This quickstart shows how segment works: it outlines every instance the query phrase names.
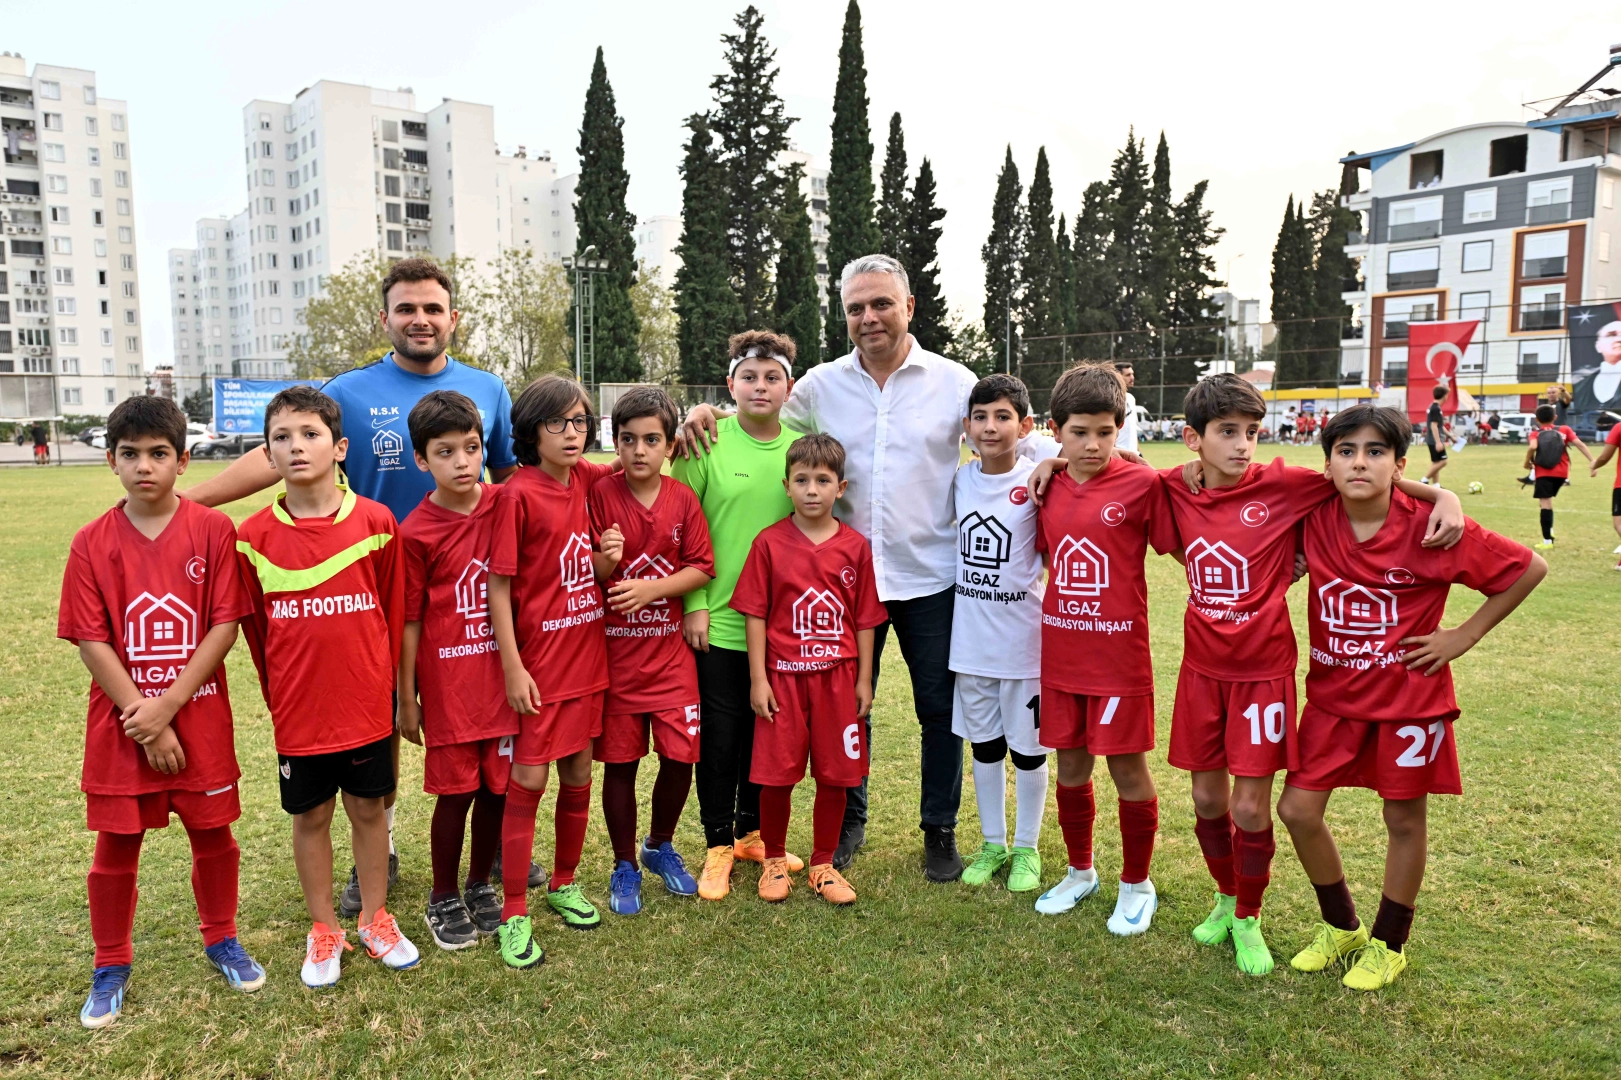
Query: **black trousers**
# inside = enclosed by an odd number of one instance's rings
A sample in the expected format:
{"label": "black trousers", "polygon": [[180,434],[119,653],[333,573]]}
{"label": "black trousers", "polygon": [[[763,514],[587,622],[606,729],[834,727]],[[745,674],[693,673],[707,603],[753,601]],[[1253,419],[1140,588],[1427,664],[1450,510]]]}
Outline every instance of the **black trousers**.
{"label": "black trousers", "polygon": [[695,768],[695,784],[707,847],[725,845],[759,828],[760,787],[750,781],[755,715],[749,700],[750,678],[747,652],[711,646],[708,652],[695,652],[701,704],[700,759]]}
{"label": "black trousers", "polygon": [[[885,603],[890,619],[875,630],[873,677],[875,697],[883,651],[892,628],[911,676],[916,715],[921,729],[921,772],[920,827],[955,826],[961,799],[962,783],[962,740],[952,732],[954,678],[949,667],[954,587],[926,596]],[[867,822],[867,786],[865,781],[858,787],[848,789],[844,829]],[[870,718],[867,724],[868,747],[872,747]]]}

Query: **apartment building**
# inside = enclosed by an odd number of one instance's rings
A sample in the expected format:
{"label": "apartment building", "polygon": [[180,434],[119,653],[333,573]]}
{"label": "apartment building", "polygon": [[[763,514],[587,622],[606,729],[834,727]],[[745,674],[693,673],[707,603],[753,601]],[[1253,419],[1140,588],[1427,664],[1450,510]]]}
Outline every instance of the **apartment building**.
{"label": "apartment building", "polygon": [[[196,225],[196,247],[169,249],[168,266],[174,348],[173,378],[184,394],[207,386],[206,375],[237,374],[230,357],[233,326],[228,314],[227,291],[228,269],[234,264],[234,221],[223,217],[201,218]],[[280,361],[276,370],[265,374],[280,375],[285,371]]]}
{"label": "apartment building", "polygon": [[807,201],[817,265],[818,294],[823,297],[822,314],[825,320],[827,313],[825,299],[828,293],[829,275],[827,252],[829,219],[827,193],[828,167],[810,154],[791,142],[788,149],[783,155],[783,164],[797,163],[803,167],[801,191]]}
{"label": "apartment building", "polygon": [[31,73],[24,56],[0,52],[0,143],[4,143],[0,184],[0,416],[103,415],[122,398],[146,392],[134,223],[130,126],[127,103],[100,96],[94,71],[36,63]]}
{"label": "apartment building", "polygon": [[573,207],[578,173],[560,175],[549,150],[532,157],[521,144],[513,154],[497,154],[498,187],[496,209],[500,247],[526,248],[541,258],[556,262],[564,256],[574,254],[577,236]]}

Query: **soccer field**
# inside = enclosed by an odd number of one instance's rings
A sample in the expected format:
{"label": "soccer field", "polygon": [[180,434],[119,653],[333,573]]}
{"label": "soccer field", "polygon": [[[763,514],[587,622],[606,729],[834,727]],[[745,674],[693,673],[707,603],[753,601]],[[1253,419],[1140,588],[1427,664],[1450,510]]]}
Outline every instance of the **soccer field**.
{"label": "soccer field", "polygon": [[[389,905],[425,954],[418,969],[391,974],[356,950],[332,991],[309,992],[297,977],[307,922],[292,862],[289,819],[279,810],[269,723],[244,646],[228,658],[243,790],[240,938],[270,975],[261,993],[234,994],[204,961],[189,880],[189,852],[179,824],[148,836],[141,874],[132,987],[120,1022],[92,1035],[77,1022],[92,964],[84,879],[92,847],[78,784],[88,677],[71,646],[54,638],[62,568],[72,533],[122,494],[108,470],[89,467],[0,470],[0,860],[0,1075],[125,1077],[734,1076],[948,1077],[1195,1076],[1390,1077],[1615,1076],[1621,1069],[1620,696],[1609,469],[1594,481],[1580,458],[1560,499],[1550,577],[1523,607],[1454,667],[1463,714],[1456,727],[1466,795],[1431,799],[1430,863],[1402,979],[1379,995],[1354,994],[1329,975],[1301,976],[1286,965],[1317,919],[1315,900],[1282,829],[1263,922],[1280,966],[1265,979],[1239,974],[1227,948],[1203,949],[1188,934],[1209,909],[1212,889],[1195,840],[1187,777],[1165,764],[1186,584],[1172,559],[1149,556],[1160,748],[1152,757],[1163,822],[1152,871],[1162,902],[1148,935],[1118,940],[1105,931],[1112,886],[1064,917],[1036,916],[1032,895],[925,882],[917,822],[917,730],[898,648],[890,648],[876,698],[869,842],[847,873],[861,898],[852,910],[819,903],[800,879],[786,905],[764,905],[754,894],[758,868],[741,864],[730,899],[718,905],[668,896],[650,874],[643,914],[626,920],[605,912],[611,855],[595,804],[579,880],[605,913],[600,930],[573,933],[538,908],[537,936],[548,962],[526,973],[504,969],[492,944],[454,954],[435,950],[421,916],[429,885],[429,797],[421,794],[422,750],[406,746],[396,829],[402,876]],[[1467,448],[1443,474],[1450,489],[1482,480],[1485,494],[1462,497],[1470,516],[1527,544],[1537,537],[1536,503],[1513,481],[1524,448]],[[1384,835],[1375,795],[1341,792],[1329,808],[1362,916],[1371,921],[1378,899]],[[1106,882],[1120,869],[1114,792],[1099,769],[1098,866]],[[1049,884],[1066,858],[1050,801],[1040,848]],[[675,841],[695,870],[704,854],[694,795]],[[809,785],[799,795],[788,847],[809,854]],[[980,842],[969,780],[957,840],[966,854]],[[1466,618],[1480,597],[1455,589],[1446,625]],[[543,805],[536,852],[549,865],[551,792]],[[1179,445],[1149,444],[1150,459],[1168,465],[1188,456]],[[1303,655],[1305,584],[1290,591]],[[1286,448],[1290,461],[1321,467],[1318,448]],[[200,463],[183,480],[194,483],[220,466]],[[264,503],[229,507],[238,521]],[[652,774],[643,768],[643,820]]]}

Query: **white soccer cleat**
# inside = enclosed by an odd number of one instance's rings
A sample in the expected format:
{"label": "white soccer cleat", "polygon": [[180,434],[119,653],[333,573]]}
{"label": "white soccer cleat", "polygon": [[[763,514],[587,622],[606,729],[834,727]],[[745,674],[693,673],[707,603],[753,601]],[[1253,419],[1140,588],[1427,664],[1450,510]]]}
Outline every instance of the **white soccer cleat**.
{"label": "white soccer cleat", "polygon": [[1611,552],[1614,554],[1621,555],[1621,545],[1619,545]]}
{"label": "white soccer cleat", "polygon": [[1131,936],[1145,933],[1150,927],[1153,915],[1157,909],[1157,893],[1151,880],[1146,879],[1140,883],[1130,884],[1121,881],[1115,909],[1107,921],[1107,927],[1110,932],[1120,936]]}
{"label": "white soccer cleat", "polygon": [[372,957],[382,962],[386,967],[397,970],[414,967],[420,961],[420,955],[416,947],[400,930],[394,917],[380,907],[375,914],[373,922],[358,929],[359,939]]}
{"label": "white soccer cleat", "polygon": [[1042,914],[1060,914],[1070,910],[1087,897],[1096,892],[1099,886],[1099,881],[1095,868],[1080,870],[1069,865],[1065,878],[1041,895],[1035,903],[1035,910]]}
{"label": "white soccer cleat", "polygon": [[301,970],[301,979],[308,988],[320,988],[334,985],[340,978],[340,960],[342,952],[353,949],[346,941],[346,932],[342,929],[335,929],[322,924],[316,924],[307,936],[307,951]]}

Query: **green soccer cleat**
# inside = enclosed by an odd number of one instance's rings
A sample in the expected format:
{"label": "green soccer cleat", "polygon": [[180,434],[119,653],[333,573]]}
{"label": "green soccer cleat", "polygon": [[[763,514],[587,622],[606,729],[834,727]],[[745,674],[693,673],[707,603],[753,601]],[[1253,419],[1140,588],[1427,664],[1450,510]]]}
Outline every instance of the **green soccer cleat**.
{"label": "green soccer cleat", "polygon": [[1215,906],[1205,920],[1192,929],[1192,936],[1196,942],[1210,946],[1223,944],[1229,939],[1232,928],[1232,921],[1237,898],[1217,892]]}
{"label": "green soccer cleat", "polygon": [[497,930],[497,937],[503,962],[515,969],[527,969],[543,963],[545,956],[544,951],[534,942],[532,922],[528,915],[512,916],[500,924]]}
{"label": "green soccer cleat", "polygon": [[1247,974],[1259,976],[1268,974],[1274,969],[1275,962],[1261,932],[1258,915],[1240,919],[1235,916],[1229,920],[1231,939],[1234,947],[1236,964],[1240,970]]}
{"label": "green soccer cleat", "polygon": [[1003,845],[985,842],[961,875],[963,884],[977,886],[986,884],[1009,860],[1009,850]]}
{"label": "green soccer cleat", "polygon": [[1010,866],[1007,882],[1007,890],[1012,893],[1032,891],[1040,887],[1042,867],[1040,855],[1034,848],[1014,847],[1010,853]]}
{"label": "green soccer cleat", "polygon": [[1319,922],[1312,943],[1290,960],[1291,967],[1302,972],[1318,972],[1343,961],[1369,944],[1370,936],[1366,923],[1351,931],[1340,930],[1324,922]]}
{"label": "green soccer cleat", "polygon": [[1343,985],[1352,989],[1366,991],[1378,990],[1392,983],[1406,969],[1407,961],[1404,952],[1391,950],[1380,939],[1371,939],[1358,953],[1355,962],[1346,973],[1342,980]]}
{"label": "green soccer cleat", "polygon": [[571,883],[561,888],[549,891],[547,895],[548,904],[570,928],[584,930],[594,929],[601,924],[601,913],[591,904],[577,884]]}

